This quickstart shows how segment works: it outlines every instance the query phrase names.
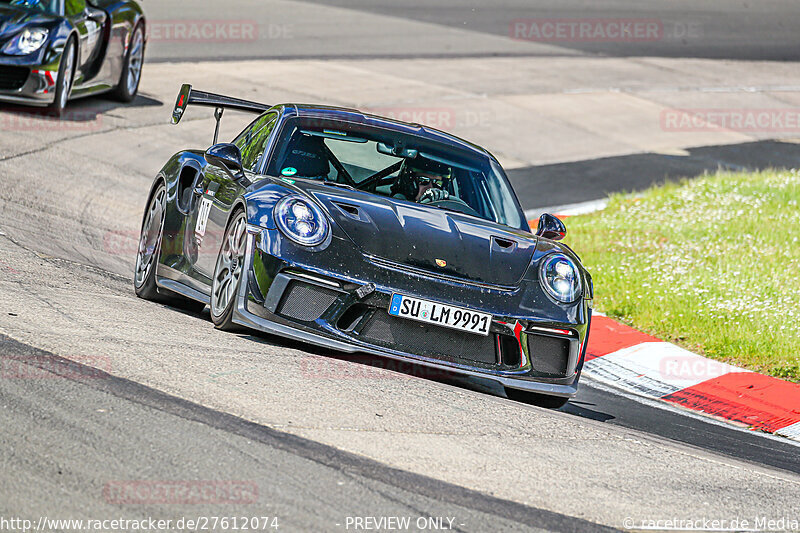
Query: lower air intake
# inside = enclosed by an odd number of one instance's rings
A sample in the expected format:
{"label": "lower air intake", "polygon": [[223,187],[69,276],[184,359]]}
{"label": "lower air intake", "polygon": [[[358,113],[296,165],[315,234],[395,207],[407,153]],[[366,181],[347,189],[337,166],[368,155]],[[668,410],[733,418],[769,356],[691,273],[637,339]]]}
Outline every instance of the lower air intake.
{"label": "lower air intake", "polygon": [[384,310],[378,310],[361,332],[360,337],[369,342],[407,353],[445,360],[464,360],[496,365],[497,360],[496,347],[496,335],[484,336],[417,322],[405,319],[392,317]]}
{"label": "lower air intake", "polygon": [[0,66],[0,90],[17,90],[23,87],[29,75],[29,69],[25,67],[11,66]]}
{"label": "lower air intake", "polygon": [[569,367],[570,344],[569,340],[539,335],[529,334],[527,342],[534,372],[549,377],[566,377],[570,374]]}
{"label": "lower air intake", "polygon": [[322,315],[334,302],[338,296],[337,292],[313,285],[294,281],[287,288],[277,309],[277,314],[293,319],[303,321],[313,321],[319,319]]}

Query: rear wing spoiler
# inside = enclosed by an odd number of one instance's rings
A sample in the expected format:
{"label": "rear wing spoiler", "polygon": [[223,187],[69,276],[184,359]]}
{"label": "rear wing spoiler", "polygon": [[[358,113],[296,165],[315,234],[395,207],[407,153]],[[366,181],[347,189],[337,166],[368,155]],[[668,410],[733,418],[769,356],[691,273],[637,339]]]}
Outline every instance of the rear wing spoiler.
{"label": "rear wing spoiler", "polygon": [[215,108],[216,130],[215,128],[214,144],[216,144],[218,136],[220,120],[225,109],[232,109],[260,114],[270,109],[270,105],[249,101],[217,94],[194,90],[190,84],[184,84],[181,89],[178,95],[171,119],[171,123],[177,125],[182,119],[187,107],[191,105],[209,107]]}

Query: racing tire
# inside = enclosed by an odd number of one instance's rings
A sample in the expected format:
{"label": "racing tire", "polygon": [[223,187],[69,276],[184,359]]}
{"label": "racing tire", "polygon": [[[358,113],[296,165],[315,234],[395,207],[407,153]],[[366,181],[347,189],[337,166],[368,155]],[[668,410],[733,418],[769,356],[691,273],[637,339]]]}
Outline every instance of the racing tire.
{"label": "racing tire", "polygon": [[505,390],[507,397],[512,400],[534,405],[549,409],[559,409],[568,403],[569,398],[535,393],[506,387]]}
{"label": "racing tire", "polygon": [[114,97],[121,102],[128,103],[134,100],[138,92],[143,67],[145,50],[144,31],[141,24],[137,24],[131,35],[130,45],[124,60],[119,82],[113,94]]}
{"label": "racing tire", "polygon": [[58,75],[56,81],[56,89],[54,102],[48,107],[48,111],[54,116],[59,118],[63,116],[66,106],[68,102],[74,79],[77,54],[77,50],[74,37],[70,37],[67,42],[64,48],[59,65]]}
{"label": "racing tire", "polygon": [[137,296],[144,299],[174,306],[195,313],[199,313],[205,308],[205,303],[195,301],[157,287],[156,280],[156,271],[162,243],[166,209],[166,188],[162,183],[156,189],[148,202],[148,206],[142,224],[137,252],[134,276],[134,289]]}
{"label": "racing tire", "polygon": [[244,259],[247,235],[246,228],[246,218],[243,210],[237,208],[230,218],[225,232],[218,256],[212,280],[211,300],[210,307],[212,320],[216,328],[225,331],[239,331],[243,329],[232,321],[244,269]]}

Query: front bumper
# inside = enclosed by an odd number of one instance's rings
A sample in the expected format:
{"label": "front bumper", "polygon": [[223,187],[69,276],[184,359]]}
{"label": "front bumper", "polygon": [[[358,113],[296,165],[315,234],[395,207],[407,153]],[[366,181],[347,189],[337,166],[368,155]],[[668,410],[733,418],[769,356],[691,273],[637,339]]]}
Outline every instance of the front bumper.
{"label": "front bumper", "polygon": [[[545,316],[507,316],[489,308],[470,307],[476,310],[491,312],[494,317],[489,338],[391,317],[386,312],[392,294],[396,292],[422,297],[430,295],[415,293],[409,284],[388,285],[380,283],[382,273],[369,270],[383,268],[366,261],[356,279],[332,272],[320,272],[287,259],[281,254],[272,255],[266,251],[261,228],[249,227],[244,270],[233,321],[243,326],[348,353],[363,352],[452,373],[492,380],[506,387],[562,397],[571,397],[576,394],[588,333],[589,307],[582,301],[582,310],[573,321],[557,321]],[[302,287],[302,298],[294,306],[288,301],[293,287]],[[315,294],[328,294],[315,300]]]}
{"label": "front bumper", "polygon": [[41,107],[47,106],[55,102],[56,92],[56,81],[58,77],[57,64],[54,69],[50,66],[26,65],[16,61],[12,62],[9,58],[0,57],[0,101],[5,102]]}

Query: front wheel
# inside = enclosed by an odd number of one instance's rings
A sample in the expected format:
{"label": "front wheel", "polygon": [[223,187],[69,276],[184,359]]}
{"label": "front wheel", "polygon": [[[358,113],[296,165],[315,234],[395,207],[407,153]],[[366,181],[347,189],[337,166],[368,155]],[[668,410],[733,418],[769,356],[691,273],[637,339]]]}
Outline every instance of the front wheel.
{"label": "front wheel", "polygon": [[64,48],[61,57],[56,83],[55,98],[49,109],[52,114],[58,117],[62,116],[66,107],[72,88],[74,78],[75,70],[76,48],[74,39],[70,38]]}
{"label": "front wheel", "polygon": [[246,222],[244,212],[238,209],[231,218],[228,224],[215,268],[212,285],[211,304],[211,313],[212,321],[218,329],[225,331],[234,331],[239,329],[232,320],[244,268],[246,237]]}
{"label": "front wheel", "polygon": [[530,404],[549,409],[558,409],[566,405],[569,399],[565,397],[554,396],[530,392],[506,387],[505,390],[508,398],[517,401]]}
{"label": "front wheel", "polygon": [[134,29],[128,51],[124,59],[123,66],[119,83],[113,95],[122,102],[131,102],[135,97],[138,92],[144,60],[144,52],[145,46],[143,29],[141,24]]}

